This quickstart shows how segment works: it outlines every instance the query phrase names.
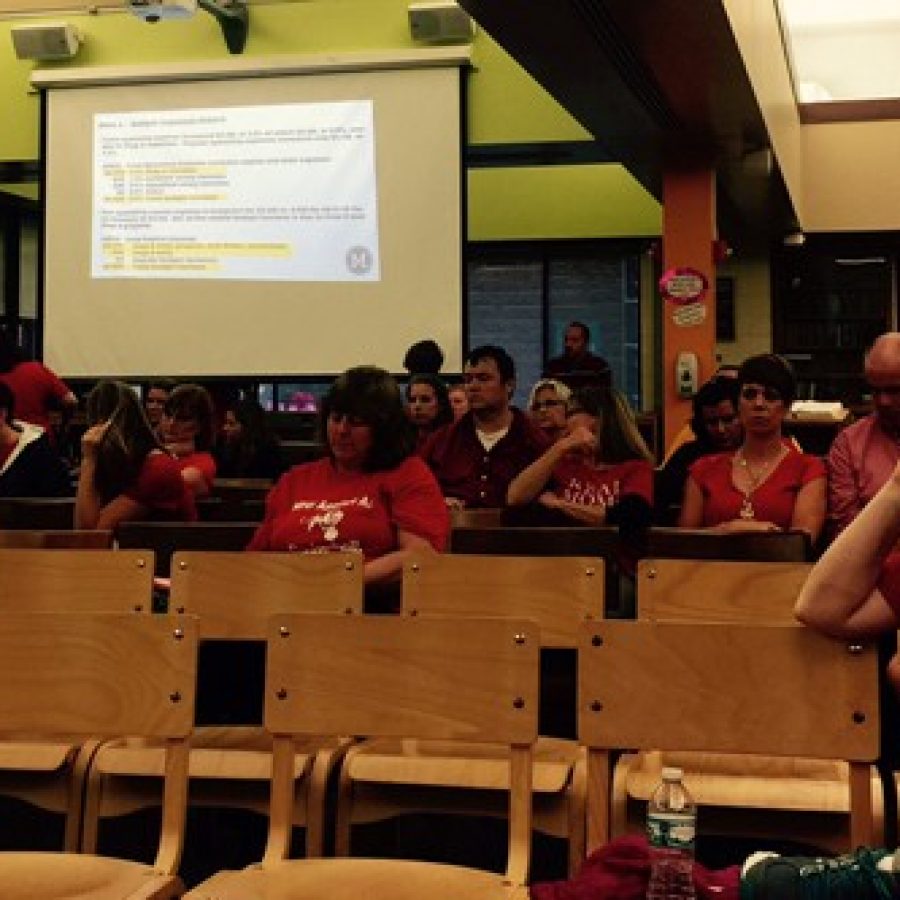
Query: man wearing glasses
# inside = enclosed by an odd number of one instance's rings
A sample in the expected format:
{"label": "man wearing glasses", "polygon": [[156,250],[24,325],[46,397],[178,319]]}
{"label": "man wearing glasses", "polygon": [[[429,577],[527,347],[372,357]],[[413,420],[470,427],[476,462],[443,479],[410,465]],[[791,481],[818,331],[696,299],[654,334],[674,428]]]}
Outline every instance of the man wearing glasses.
{"label": "man wearing glasses", "polygon": [[872,395],[874,412],[838,433],[832,444],[827,459],[829,478],[828,515],[832,535],[845,529],[887,481],[900,459],[900,332],[887,332],[877,338],[865,357],[864,368],[866,380]]}

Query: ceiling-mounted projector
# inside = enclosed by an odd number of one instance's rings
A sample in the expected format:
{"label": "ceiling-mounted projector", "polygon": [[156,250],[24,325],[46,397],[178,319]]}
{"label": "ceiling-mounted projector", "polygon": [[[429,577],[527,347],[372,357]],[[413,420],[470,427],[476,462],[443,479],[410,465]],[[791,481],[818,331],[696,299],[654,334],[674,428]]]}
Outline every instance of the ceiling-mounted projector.
{"label": "ceiling-mounted projector", "polygon": [[156,22],[166,20],[181,20],[190,18],[194,16],[198,7],[197,0],[127,0],[127,8],[135,15],[149,22]]}

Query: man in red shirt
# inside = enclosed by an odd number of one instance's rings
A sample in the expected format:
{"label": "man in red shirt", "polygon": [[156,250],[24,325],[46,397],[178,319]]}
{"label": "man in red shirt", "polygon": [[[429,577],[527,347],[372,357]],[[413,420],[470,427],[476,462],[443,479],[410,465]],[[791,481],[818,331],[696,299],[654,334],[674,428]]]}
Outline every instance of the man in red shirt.
{"label": "man in red shirt", "polygon": [[470,507],[500,507],[504,505],[508,484],[518,473],[537,458],[550,443],[542,432],[518,409],[510,405],[515,388],[515,369],[513,360],[503,348],[486,344],[471,351],[464,365],[464,383],[470,410],[458,420],[436,431],[422,448],[421,455],[433,470],[449,504]]}

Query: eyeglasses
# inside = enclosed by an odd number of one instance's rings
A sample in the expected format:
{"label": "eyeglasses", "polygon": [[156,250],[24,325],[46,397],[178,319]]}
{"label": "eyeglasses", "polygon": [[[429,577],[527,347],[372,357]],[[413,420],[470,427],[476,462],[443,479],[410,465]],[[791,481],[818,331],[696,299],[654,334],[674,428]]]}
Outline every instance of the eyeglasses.
{"label": "eyeglasses", "polygon": [[549,409],[563,405],[563,401],[556,399],[540,401],[534,402],[531,407],[531,411],[539,411],[543,409]]}
{"label": "eyeglasses", "polygon": [[760,386],[746,385],[741,390],[740,395],[743,400],[750,402],[754,401],[760,394],[763,398],[766,403],[775,403],[781,401],[782,397],[780,393],[777,389],[766,386]]}

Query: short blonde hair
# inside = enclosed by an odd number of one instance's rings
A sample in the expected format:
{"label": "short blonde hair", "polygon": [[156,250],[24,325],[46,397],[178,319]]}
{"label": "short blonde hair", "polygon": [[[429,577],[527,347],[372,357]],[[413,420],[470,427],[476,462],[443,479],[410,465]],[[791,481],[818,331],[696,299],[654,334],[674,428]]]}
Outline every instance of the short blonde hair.
{"label": "short blonde hair", "polygon": [[538,381],[531,389],[528,400],[528,407],[530,410],[533,406],[538,392],[545,389],[552,389],[563,403],[567,405],[571,397],[572,392],[570,388],[562,382],[556,379],[546,378]]}

